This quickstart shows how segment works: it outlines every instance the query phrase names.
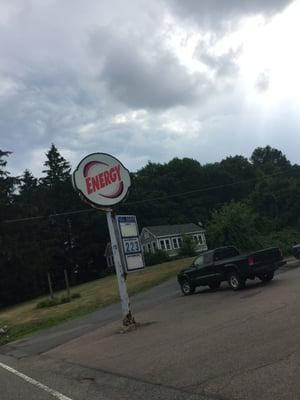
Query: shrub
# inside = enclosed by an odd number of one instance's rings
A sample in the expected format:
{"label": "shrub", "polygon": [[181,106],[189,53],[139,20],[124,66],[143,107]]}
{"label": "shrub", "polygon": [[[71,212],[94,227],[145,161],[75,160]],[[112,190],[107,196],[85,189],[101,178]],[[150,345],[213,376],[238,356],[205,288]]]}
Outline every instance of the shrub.
{"label": "shrub", "polygon": [[81,297],[81,294],[79,293],[73,293],[69,297],[65,295],[58,298],[54,297],[53,299],[46,299],[41,301],[37,303],[36,308],[38,309],[43,308],[47,308],[59,305],[68,303],[72,301]]}
{"label": "shrub", "polygon": [[57,305],[60,304],[60,300],[58,298],[55,298],[51,299],[46,299],[41,301],[37,303],[36,307],[37,309],[44,308],[52,307]]}
{"label": "shrub", "polygon": [[192,237],[187,235],[183,235],[182,245],[179,251],[179,256],[182,257],[191,257],[196,255],[196,245]]}
{"label": "shrub", "polygon": [[59,304],[63,304],[71,302],[71,297],[66,296],[62,296],[59,301]]}
{"label": "shrub", "polygon": [[81,298],[81,294],[79,293],[74,293],[72,294],[71,295],[71,299],[74,299]]}
{"label": "shrub", "polygon": [[261,248],[272,247],[279,247],[283,251],[284,255],[288,255],[292,254],[292,247],[295,245],[300,243],[300,232],[296,230],[292,229],[286,229],[277,232],[273,232],[267,235],[263,235],[258,237],[260,244]]}
{"label": "shrub", "polygon": [[159,249],[152,253],[145,253],[144,256],[146,266],[149,266],[162,263],[168,261],[169,261],[169,257],[167,253],[164,251]]}

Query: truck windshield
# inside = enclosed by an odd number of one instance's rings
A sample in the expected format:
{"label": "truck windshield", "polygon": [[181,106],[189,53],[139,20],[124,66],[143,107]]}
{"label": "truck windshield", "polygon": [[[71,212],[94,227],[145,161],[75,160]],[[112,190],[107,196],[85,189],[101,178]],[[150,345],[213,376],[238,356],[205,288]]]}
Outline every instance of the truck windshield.
{"label": "truck windshield", "polygon": [[239,251],[234,247],[229,247],[227,248],[216,250],[214,258],[216,260],[220,260],[233,257],[240,255]]}

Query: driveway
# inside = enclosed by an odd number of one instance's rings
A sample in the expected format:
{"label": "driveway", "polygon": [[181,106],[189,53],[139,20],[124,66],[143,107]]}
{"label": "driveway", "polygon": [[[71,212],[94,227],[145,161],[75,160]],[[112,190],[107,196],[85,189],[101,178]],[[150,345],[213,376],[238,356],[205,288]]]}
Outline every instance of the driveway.
{"label": "driveway", "polygon": [[[172,280],[149,291],[134,297],[132,303],[136,318],[141,324],[140,328],[126,334],[119,334],[120,305],[112,306],[86,317],[1,348],[0,361],[73,399],[191,399],[287,399],[292,400],[300,398],[300,356],[299,352],[300,324],[300,269],[295,262],[280,272],[271,283],[250,282],[244,291],[232,292],[225,283],[218,291],[202,289],[192,296],[182,297],[175,280]],[[10,380],[9,374],[0,368],[0,382]],[[5,400],[16,399],[10,395],[9,386],[6,382]],[[12,387],[17,390],[16,377],[11,373]]]}

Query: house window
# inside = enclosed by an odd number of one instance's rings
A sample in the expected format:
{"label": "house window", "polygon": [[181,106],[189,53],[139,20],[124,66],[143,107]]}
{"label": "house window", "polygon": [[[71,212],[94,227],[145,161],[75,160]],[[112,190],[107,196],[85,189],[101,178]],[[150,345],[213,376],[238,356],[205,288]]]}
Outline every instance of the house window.
{"label": "house window", "polygon": [[146,252],[146,248],[145,245],[142,245],[143,252],[145,253]]}
{"label": "house window", "polygon": [[157,242],[152,242],[153,251],[155,252],[156,250],[156,246],[157,248],[156,243]]}
{"label": "house window", "polygon": [[151,252],[151,246],[149,242],[147,245],[147,250],[150,254]]}
{"label": "house window", "polygon": [[166,249],[165,242],[164,240],[160,240],[160,246],[162,250],[165,250]]}
{"label": "house window", "polygon": [[172,242],[174,250],[175,249],[179,249],[182,245],[182,238],[180,237],[174,237],[176,238],[172,238]]}
{"label": "house window", "polygon": [[171,244],[170,239],[161,239],[160,242],[160,246],[162,250],[171,250]]}
{"label": "house window", "polygon": [[204,237],[200,234],[195,235],[193,237],[194,241],[200,244],[203,244],[204,243],[203,238]]}

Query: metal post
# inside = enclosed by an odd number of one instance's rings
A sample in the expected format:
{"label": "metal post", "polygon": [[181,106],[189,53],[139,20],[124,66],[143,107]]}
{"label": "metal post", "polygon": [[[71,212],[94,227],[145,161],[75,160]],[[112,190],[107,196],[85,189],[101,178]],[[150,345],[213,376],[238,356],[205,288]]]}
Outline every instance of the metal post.
{"label": "metal post", "polygon": [[117,278],[121,302],[123,318],[123,325],[127,326],[135,324],[135,321],[131,313],[130,306],[129,298],[128,296],[125,278],[124,270],[123,270],[121,258],[119,250],[117,237],[116,234],[114,222],[114,218],[112,215],[111,211],[106,211],[107,220],[109,231],[113,256]]}
{"label": "metal post", "polygon": [[67,296],[70,300],[70,288],[69,283],[68,274],[66,269],[64,269],[64,275],[65,281],[67,292]]}
{"label": "metal post", "polygon": [[54,297],[52,285],[52,282],[50,273],[48,271],[47,275],[48,281],[49,290],[50,294],[50,298],[53,299]]}

